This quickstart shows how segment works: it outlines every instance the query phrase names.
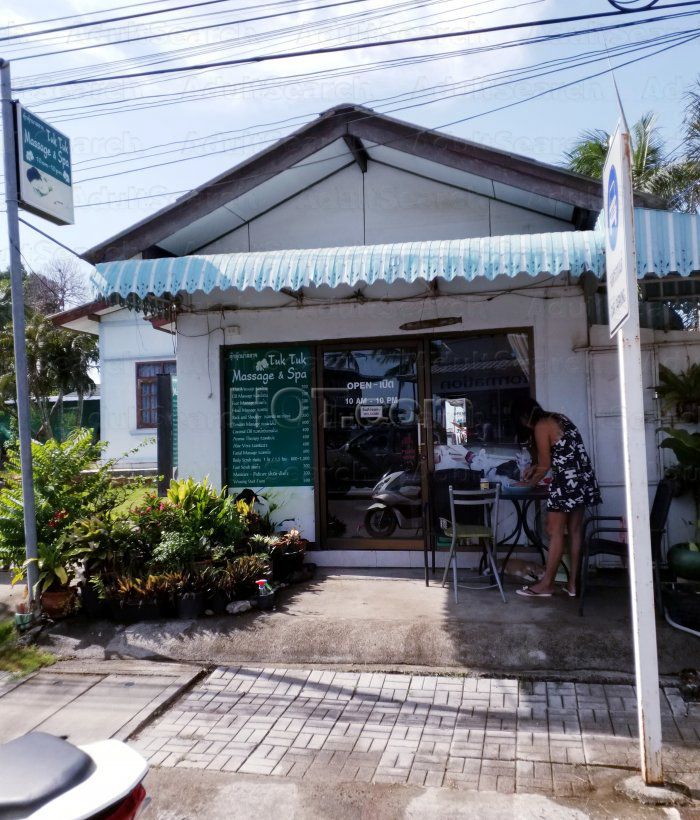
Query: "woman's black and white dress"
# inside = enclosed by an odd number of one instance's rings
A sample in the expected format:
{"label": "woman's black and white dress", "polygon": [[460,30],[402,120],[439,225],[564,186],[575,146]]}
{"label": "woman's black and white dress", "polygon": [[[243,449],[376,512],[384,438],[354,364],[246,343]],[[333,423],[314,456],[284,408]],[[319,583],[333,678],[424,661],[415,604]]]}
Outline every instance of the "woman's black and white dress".
{"label": "woman's black and white dress", "polygon": [[551,447],[551,466],[552,480],[549,486],[547,509],[551,511],[569,512],[580,506],[593,506],[601,503],[601,496],[594,470],[578,429],[566,416],[554,416],[562,430],[562,437]]}

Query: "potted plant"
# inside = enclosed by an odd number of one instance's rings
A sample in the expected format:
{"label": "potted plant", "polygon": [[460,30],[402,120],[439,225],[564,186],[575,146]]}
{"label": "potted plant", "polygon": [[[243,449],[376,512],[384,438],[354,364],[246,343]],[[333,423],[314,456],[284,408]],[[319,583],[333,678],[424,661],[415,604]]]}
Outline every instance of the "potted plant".
{"label": "potted plant", "polygon": [[182,573],[177,589],[175,597],[177,617],[184,620],[194,619],[202,615],[205,607],[205,585],[200,574],[195,571]]}
{"label": "potted plant", "polygon": [[257,595],[257,586],[256,581],[263,578],[269,579],[271,575],[270,559],[268,554],[264,553],[249,555],[240,555],[227,565],[227,582],[232,592],[232,598],[240,599],[247,598]]}
{"label": "potted plant", "polygon": [[142,578],[125,575],[116,577],[109,596],[114,619],[124,623],[134,623],[138,621],[157,619],[160,615],[153,576]]}
{"label": "potted plant", "polygon": [[677,374],[662,364],[659,367],[659,384],[656,391],[666,411],[670,411],[684,423],[697,423],[700,404],[700,364],[692,364],[686,370]]}
{"label": "potted plant", "polygon": [[82,550],[69,550],[61,540],[54,543],[39,545],[39,558],[26,560],[16,573],[12,584],[25,580],[29,564],[35,563],[38,571],[38,579],[34,593],[40,598],[42,610],[51,618],[65,617],[75,609],[76,601],[76,589],[70,583],[75,579],[76,565],[82,556]]}
{"label": "potted plant", "polygon": [[272,573],[274,581],[281,581],[285,580],[294,573],[300,571],[303,566],[307,543],[301,536],[297,529],[290,529],[288,532],[278,535],[270,547],[270,553],[272,565]]}
{"label": "potted plant", "polygon": [[692,580],[700,580],[700,433],[674,428],[661,428],[667,436],[658,446],[672,451],[676,457],[677,463],[670,471],[672,477],[679,482],[679,487],[692,495],[695,512],[693,541],[673,545],[668,552],[667,559],[670,567],[676,576]]}
{"label": "potted plant", "polygon": [[221,566],[209,565],[202,570],[200,574],[200,580],[201,586],[205,594],[204,608],[216,615],[221,615],[225,613],[227,604],[231,601],[228,591],[229,587],[226,568]]}

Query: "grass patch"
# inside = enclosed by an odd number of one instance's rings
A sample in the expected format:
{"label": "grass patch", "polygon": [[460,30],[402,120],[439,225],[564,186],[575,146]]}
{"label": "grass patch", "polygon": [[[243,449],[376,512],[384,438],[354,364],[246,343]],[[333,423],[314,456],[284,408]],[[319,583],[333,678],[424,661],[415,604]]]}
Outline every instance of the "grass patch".
{"label": "grass patch", "polygon": [[154,490],[154,487],[147,486],[138,488],[131,492],[121,504],[115,508],[114,513],[128,513],[132,506],[139,506],[145,503],[146,495]]}
{"label": "grass patch", "polygon": [[12,620],[0,621],[0,671],[7,672],[17,676],[27,675],[43,667],[54,663],[55,659],[52,655],[33,646],[24,646],[20,644],[17,631]]}

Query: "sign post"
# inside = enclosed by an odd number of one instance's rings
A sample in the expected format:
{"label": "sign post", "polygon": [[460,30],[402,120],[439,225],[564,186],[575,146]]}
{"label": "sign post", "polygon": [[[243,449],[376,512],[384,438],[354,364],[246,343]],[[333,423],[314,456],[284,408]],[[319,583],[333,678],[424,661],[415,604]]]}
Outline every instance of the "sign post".
{"label": "sign post", "polygon": [[27,584],[30,603],[34,606],[38,576],[37,560],[38,555],[31,447],[31,434],[25,330],[24,302],[18,218],[19,195],[17,181],[17,154],[13,105],[11,94],[10,64],[0,58],[0,75],[5,183],[10,267],[11,295],[16,391],[21,466],[25,544],[27,562]]}
{"label": "sign post", "polygon": [[639,312],[637,294],[634,216],[630,145],[630,139],[623,117],[612,139],[603,174],[606,247],[606,269],[611,337],[617,336],[619,363],[627,520],[638,717],[642,776],[647,785],[663,784],[659,682],[649,511]]}

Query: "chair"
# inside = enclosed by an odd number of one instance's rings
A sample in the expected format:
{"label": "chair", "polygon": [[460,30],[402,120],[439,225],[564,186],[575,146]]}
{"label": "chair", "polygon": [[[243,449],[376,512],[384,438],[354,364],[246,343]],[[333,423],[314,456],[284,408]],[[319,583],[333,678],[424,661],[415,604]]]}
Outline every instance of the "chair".
{"label": "chair", "polygon": [[[436,573],[436,551],[442,549],[448,551],[452,540],[444,535],[441,522],[449,520],[451,516],[449,494],[449,486],[455,486],[459,489],[479,489],[483,473],[466,467],[436,470],[429,476],[429,491],[428,496],[425,500],[425,512],[424,517],[426,522],[430,521],[430,542],[432,574]],[[428,559],[428,538],[424,543],[425,582],[429,586]],[[464,515],[464,521],[468,519],[474,523],[480,523],[477,509]]]}
{"label": "chair", "polygon": [[[491,569],[502,598],[506,602],[505,596],[495,557],[495,551],[497,540],[498,509],[501,485],[497,483],[488,489],[468,490],[456,490],[453,486],[449,486],[450,519],[443,524],[442,529],[445,535],[451,538],[450,550],[443,574],[442,584],[444,588],[451,565],[453,570],[453,579],[455,603],[458,599],[457,566],[456,549],[458,542],[476,538],[483,544],[487,565]],[[474,509],[481,508],[482,516],[482,524],[460,521],[456,510],[461,507]],[[483,585],[475,589],[489,588],[493,585]]]}
{"label": "chair", "polygon": [[[626,560],[629,554],[629,546],[627,542],[599,536],[614,534],[627,534],[627,529],[623,526],[599,525],[600,522],[618,522],[623,523],[624,519],[620,516],[590,516],[585,523],[582,549],[579,615],[583,616],[584,600],[588,578],[589,560],[591,556],[602,555],[611,555]],[[655,595],[659,604],[660,582],[661,541],[666,528],[666,523],[673,495],[673,483],[663,478],[658,484],[651,507],[650,515],[651,548],[654,571]]]}

